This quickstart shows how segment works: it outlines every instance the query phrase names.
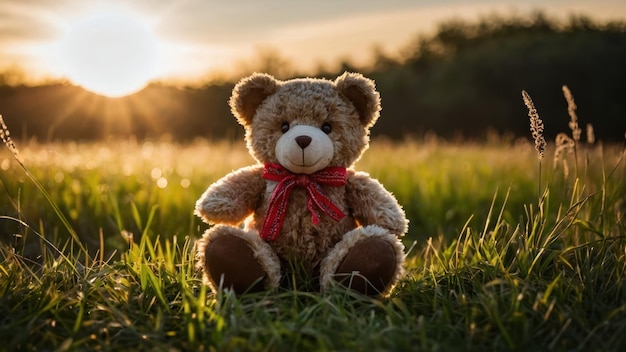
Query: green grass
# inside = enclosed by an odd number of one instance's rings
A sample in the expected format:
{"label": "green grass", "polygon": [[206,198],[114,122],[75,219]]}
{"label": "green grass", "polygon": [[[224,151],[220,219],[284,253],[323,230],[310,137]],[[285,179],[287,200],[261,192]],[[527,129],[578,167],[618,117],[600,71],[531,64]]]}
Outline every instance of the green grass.
{"label": "green grass", "polygon": [[[537,155],[530,144],[500,140],[484,144],[449,144],[408,140],[399,144],[376,139],[357,166],[380,180],[403,204],[411,223],[405,242],[410,251],[407,276],[388,299],[380,301],[361,297],[339,287],[323,294],[293,289],[238,296],[226,291],[213,296],[194,269],[193,244],[206,227],[191,214],[196,199],[209,184],[235,168],[254,162],[241,144],[199,142],[186,145],[113,141],[89,144],[53,144],[19,143],[20,157],[44,193],[28,176],[8,151],[0,152],[0,216],[0,350],[468,350],[622,350],[626,345],[626,164],[623,145],[578,146],[578,176],[573,171],[573,155],[566,155],[571,170],[566,176],[561,164],[552,168],[552,149],[547,150],[541,174],[542,196],[538,197]],[[45,192],[68,220],[67,227],[46,198]]]}

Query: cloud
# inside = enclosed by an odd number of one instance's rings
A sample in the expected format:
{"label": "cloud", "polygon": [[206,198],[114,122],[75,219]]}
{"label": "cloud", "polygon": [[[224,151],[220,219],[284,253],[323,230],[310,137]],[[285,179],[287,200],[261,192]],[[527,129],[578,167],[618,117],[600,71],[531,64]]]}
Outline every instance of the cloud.
{"label": "cloud", "polygon": [[56,29],[55,25],[50,20],[44,9],[32,5],[27,2],[3,2],[0,6],[0,18],[3,18],[0,22],[0,42],[46,41],[54,37]]}
{"label": "cloud", "polygon": [[0,1],[0,67],[14,62],[36,66],[38,59],[54,76],[56,64],[47,59],[50,48],[61,39],[66,31],[72,24],[98,12],[116,11],[148,21],[162,43],[163,55],[167,60],[162,69],[168,76],[183,73],[191,77],[193,71],[203,74],[213,67],[230,65],[237,60],[251,57],[260,46],[275,48],[299,66],[313,67],[320,63],[333,63],[340,59],[349,59],[358,64],[369,61],[375,43],[386,52],[398,51],[419,33],[433,29],[436,24],[451,17],[469,19],[494,13],[509,14],[514,10],[522,13],[536,9],[545,9],[549,15],[567,16],[573,12],[586,14],[602,19],[626,17],[626,3],[622,0],[600,0],[592,2],[579,0],[528,0],[522,3],[510,0],[389,0],[385,1],[363,0],[305,0],[301,1],[279,0],[258,1],[254,0],[136,0],[130,1],[36,0]]}

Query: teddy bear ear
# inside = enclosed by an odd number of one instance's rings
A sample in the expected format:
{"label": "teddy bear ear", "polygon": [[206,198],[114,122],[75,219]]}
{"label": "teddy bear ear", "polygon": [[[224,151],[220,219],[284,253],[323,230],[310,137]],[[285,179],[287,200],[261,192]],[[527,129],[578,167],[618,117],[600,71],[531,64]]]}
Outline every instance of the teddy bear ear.
{"label": "teddy bear ear", "polygon": [[337,88],[346,98],[352,102],[359,114],[361,122],[364,126],[369,127],[373,125],[379,117],[379,113],[381,108],[380,103],[380,96],[375,87],[374,81],[365,77],[358,73],[352,73],[346,72],[335,80],[335,84]]}
{"label": "teddy bear ear", "polygon": [[242,125],[250,125],[257,109],[264,99],[276,92],[280,86],[280,82],[270,75],[261,73],[255,73],[250,76],[241,80],[234,88],[229,103],[232,112]]}

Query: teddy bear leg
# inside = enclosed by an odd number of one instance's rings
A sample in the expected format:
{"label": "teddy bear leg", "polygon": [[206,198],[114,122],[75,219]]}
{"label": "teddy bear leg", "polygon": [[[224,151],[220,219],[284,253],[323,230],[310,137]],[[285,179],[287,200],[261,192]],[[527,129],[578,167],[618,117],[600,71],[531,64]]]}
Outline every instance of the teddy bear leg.
{"label": "teddy bear leg", "polygon": [[277,287],[280,279],[280,263],[277,256],[271,247],[266,243],[255,232],[247,232],[240,229],[228,226],[216,226],[205,233],[198,243],[196,258],[198,266],[202,269],[204,280],[216,293],[219,287],[232,289],[237,293],[254,292]]}
{"label": "teddy bear leg", "polygon": [[323,290],[328,288],[334,280],[351,289],[367,296],[386,296],[404,273],[403,267],[405,259],[404,248],[398,237],[375,225],[371,225],[353,230],[345,234],[343,239],[332,249],[322,263],[321,268],[321,282]]}

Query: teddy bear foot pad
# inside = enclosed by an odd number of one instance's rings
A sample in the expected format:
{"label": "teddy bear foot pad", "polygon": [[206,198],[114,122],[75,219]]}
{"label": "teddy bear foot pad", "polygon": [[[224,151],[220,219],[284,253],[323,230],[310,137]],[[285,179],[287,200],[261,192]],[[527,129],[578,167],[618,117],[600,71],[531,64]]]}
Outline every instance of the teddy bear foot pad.
{"label": "teddy bear foot pad", "polygon": [[371,237],[360,240],[352,247],[337,269],[334,278],[343,285],[348,287],[362,294],[370,296],[375,296],[386,290],[393,278],[397,267],[396,256],[394,249],[390,243],[382,239]]}
{"label": "teddy bear foot pad", "polygon": [[257,292],[265,289],[266,273],[256,259],[252,250],[246,240],[236,236],[220,236],[211,240],[209,244],[206,248],[205,259],[205,266],[213,282],[222,287],[232,289],[236,292]]}

